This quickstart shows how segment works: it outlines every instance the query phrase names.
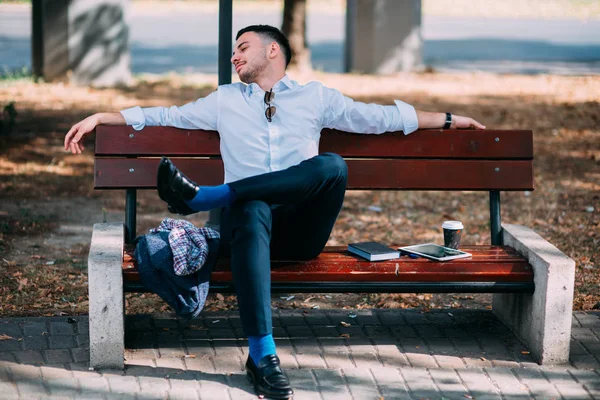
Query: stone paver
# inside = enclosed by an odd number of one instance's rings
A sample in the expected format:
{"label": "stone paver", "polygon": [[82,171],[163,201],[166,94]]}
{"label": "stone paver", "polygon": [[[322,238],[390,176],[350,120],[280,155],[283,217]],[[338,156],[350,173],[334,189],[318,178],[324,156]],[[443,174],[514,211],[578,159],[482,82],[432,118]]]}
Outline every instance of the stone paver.
{"label": "stone paver", "polygon": [[441,396],[427,368],[412,368],[402,368],[401,372],[408,387],[413,397],[420,399],[425,398],[431,399],[436,398],[440,398]]}
{"label": "stone paver", "polygon": [[[562,366],[540,366],[533,361],[524,346],[487,310],[453,310],[451,317],[444,311],[423,313],[412,310],[313,310],[306,312],[277,310],[274,319],[278,352],[296,391],[295,400],[312,399],[465,399],[600,399],[600,313],[574,313],[570,363]],[[245,375],[244,365],[247,357],[247,342],[241,334],[239,318],[235,312],[212,312],[188,323],[171,317],[127,316],[125,371],[104,370],[96,371],[88,369],[89,338],[87,317],[9,318],[0,320],[0,332],[12,338],[0,342],[0,398],[31,399],[35,398],[66,399],[255,399],[255,394]],[[341,326],[340,321],[350,323],[349,327]]]}

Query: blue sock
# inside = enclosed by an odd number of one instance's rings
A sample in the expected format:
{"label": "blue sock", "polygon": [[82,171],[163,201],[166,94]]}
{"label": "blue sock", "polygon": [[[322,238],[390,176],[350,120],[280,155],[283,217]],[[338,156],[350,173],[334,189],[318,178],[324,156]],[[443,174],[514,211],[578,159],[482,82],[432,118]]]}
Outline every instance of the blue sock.
{"label": "blue sock", "polygon": [[249,351],[250,355],[256,366],[262,358],[267,355],[276,354],[276,348],[274,340],[272,334],[257,336],[248,336],[249,346]]}
{"label": "blue sock", "polygon": [[235,193],[228,184],[223,184],[216,186],[201,186],[195,197],[191,200],[186,202],[187,205],[196,212],[201,211],[207,211],[216,208],[218,208],[232,204],[235,199]]}

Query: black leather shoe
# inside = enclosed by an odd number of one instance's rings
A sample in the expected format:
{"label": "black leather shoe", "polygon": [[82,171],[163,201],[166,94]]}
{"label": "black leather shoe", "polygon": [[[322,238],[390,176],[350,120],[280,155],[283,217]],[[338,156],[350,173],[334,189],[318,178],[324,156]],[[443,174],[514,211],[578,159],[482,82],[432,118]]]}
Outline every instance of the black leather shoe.
{"label": "black leather shoe", "polygon": [[287,376],[280,366],[280,360],[276,354],[264,356],[259,362],[257,366],[249,355],[246,365],[247,375],[249,380],[254,386],[257,396],[263,395],[268,398],[275,399],[290,399],[293,395],[293,391],[291,387]]}
{"label": "black leather shoe", "polygon": [[193,199],[196,195],[198,188],[193,182],[179,171],[168,158],[162,157],[158,167],[157,178],[157,187],[159,196],[163,201],[167,202],[169,211],[183,215],[195,213],[185,202]]}

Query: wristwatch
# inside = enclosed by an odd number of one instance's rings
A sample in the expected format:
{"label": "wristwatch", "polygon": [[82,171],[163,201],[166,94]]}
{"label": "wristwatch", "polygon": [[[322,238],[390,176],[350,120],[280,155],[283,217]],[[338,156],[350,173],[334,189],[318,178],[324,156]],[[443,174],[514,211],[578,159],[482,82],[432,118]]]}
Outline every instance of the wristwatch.
{"label": "wristwatch", "polygon": [[447,112],[446,115],[446,119],[445,123],[443,127],[443,129],[449,129],[451,127],[452,121],[452,114]]}

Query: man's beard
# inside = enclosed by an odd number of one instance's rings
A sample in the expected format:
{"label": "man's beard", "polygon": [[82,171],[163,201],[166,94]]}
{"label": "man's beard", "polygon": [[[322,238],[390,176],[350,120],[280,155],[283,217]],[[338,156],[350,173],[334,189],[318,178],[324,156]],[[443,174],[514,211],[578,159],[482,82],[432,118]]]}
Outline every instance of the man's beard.
{"label": "man's beard", "polygon": [[242,82],[249,84],[256,81],[256,80],[260,75],[268,66],[268,61],[266,55],[266,48],[265,51],[261,52],[249,62],[245,65],[246,67],[244,72],[239,74],[239,77]]}

